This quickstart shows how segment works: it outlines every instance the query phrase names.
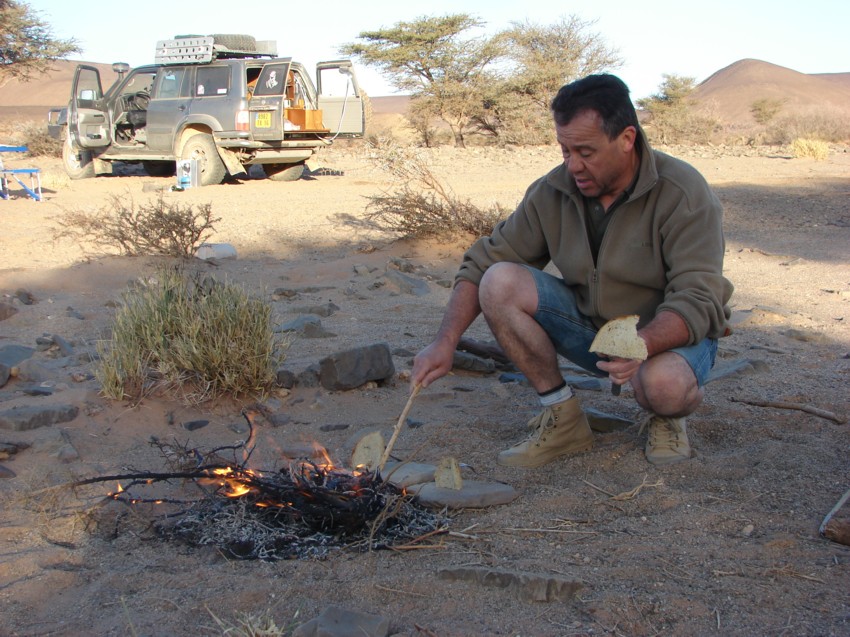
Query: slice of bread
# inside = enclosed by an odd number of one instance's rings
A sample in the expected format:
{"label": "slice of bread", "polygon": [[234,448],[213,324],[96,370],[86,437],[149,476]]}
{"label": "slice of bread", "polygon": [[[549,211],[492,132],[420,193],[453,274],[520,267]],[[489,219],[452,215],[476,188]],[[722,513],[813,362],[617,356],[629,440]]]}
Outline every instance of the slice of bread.
{"label": "slice of bread", "polygon": [[637,324],[640,316],[630,315],[613,319],[605,324],[598,332],[591,345],[589,351],[607,356],[614,357],[641,360],[646,360],[648,353],[645,341],[637,333]]}

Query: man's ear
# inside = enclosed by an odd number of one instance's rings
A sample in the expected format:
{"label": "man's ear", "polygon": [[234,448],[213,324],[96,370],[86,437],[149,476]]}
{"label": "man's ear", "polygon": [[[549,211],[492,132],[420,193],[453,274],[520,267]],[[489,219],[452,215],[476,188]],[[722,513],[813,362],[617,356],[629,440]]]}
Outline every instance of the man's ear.
{"label": "man's ear", "polygon": [[637,129],[633,126],[628,126],[620,133],[619,140],[621,148],[624,152],[630,152],[634,148],[637,137]]}

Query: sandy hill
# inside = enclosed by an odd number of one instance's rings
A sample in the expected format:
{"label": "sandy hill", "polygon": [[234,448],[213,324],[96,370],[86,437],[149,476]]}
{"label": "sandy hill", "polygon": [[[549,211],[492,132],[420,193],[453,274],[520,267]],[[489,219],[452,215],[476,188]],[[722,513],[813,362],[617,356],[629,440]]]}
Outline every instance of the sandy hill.
{"label": "sandy hill", "polygon": [[755,59],[745,59],[734,63],[714,73],[700,84],[694,92],[695,99],[702,105],[712,110],[714,114],[727,124],[744,128],[756,125],[750,111],[752,103],[760,99],[780,100],[784,103],[779,114],[807,114],[816,112],[825,113],[845,114],[850,118],[850,73],[816,74],[805,74],[783,67]]}

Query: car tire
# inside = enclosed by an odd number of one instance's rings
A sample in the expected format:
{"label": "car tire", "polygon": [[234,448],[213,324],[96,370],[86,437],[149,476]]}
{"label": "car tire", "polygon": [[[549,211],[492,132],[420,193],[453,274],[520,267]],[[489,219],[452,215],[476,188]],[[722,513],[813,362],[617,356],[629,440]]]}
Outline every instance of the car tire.
{"label": "car tire", "polygon": [[301,178],[305,170],[305,166],[304,162],[292,164],[264,164],[263,169],[267,178],[274,181],[283,182],[291,182],[296,181]]}
{"label": "car tire", "polygon": [[226,167],[219,154],[213,138],[206,134],[195,134],[188,139],[184,145],[181,154],[181,160],[198,160],[199,184],[203,186],[220,184],[227,175]]}
{"label": "car tire", "polygon": [[62,158],[65,171],[69,178],[74,180],[92,178],[96,176],[94,163],[91,151],[78,148],[71,136],[66,130],[65,141],[62,148]]}
{"label": "car tire", "polygon": [[176,166],[175,162],[159,161],[143,161],[142,164],[146,173],[152,177],[173,177],[176,173]]}

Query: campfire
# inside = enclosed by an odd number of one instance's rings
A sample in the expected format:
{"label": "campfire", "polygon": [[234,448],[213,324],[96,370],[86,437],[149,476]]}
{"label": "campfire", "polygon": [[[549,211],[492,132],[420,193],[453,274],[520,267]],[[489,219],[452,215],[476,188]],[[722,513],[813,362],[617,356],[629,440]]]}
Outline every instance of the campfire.
{"label": "campfire", "polygon": [[[117,481],[119,486],[107,495],[109,499],[131,506],[154,505],[153,528],[163,538],[181,541],[193,546],[214,546],[230,558],[267,560],[326,557],[331,551],[343,549],[371,550],[401,546],[433,533],[447,523],[447,519],[418,505],[412,497],[382,478],[380,472],[359,468],[349,470],[336,467],[325,454],[323,460],[307,459],[289,460],[284,466],[267,470],[249,469],[248,464],[254,449],[254,427],[248,415],[249,437],[244,443],[203,452],[198,448],[152,440],[172,470],[164,472],[138,472],[81,480],[77,485]],[[223,457],[228,451],[235,457],[230,462]]]}

